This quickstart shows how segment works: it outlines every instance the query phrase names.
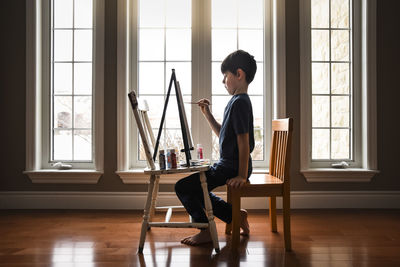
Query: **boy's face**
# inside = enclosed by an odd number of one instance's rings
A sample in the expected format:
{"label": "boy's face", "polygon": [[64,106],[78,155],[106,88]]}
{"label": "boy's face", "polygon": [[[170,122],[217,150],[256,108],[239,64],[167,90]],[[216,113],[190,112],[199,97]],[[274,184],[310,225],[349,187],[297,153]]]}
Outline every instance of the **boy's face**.
{"label": "boy's face", "polygon": [[234,95],[239,86],[239,80],[238,76],[234,74],[229,71],[228,71],[224,73],[222,84],[223,83],[226,89],[230,95]]}

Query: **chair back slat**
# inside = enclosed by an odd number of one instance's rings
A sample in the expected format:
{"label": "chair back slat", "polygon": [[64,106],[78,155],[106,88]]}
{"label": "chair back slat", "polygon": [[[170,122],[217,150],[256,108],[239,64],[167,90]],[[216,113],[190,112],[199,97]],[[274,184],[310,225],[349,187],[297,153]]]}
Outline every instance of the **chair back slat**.
{"label": "chair back slat", "polygon": [[[133,91],[128,94],[128,95],[134,115],[135,120],[137,125],[146,157],[147,162],[149,169],[150,167],[153,171],[155,168],[155,164],[152,158],[153,150],[148,140],[148,135],[149,131],[148,128],[150,124],[150,122],[148,126],[146,121],[148,118],[146,120],[147,114],[147,110],[143,112],[140,111],[138,107],[138,100],[134,91]],[[150,127],[150,131],[152,131],[151,126]]]}
{"label": "chair back slat", "polygon": [[293,126],[293,120],[290,118],[287,119],[275,120],[272,121],[272,138],[271,142],[270,163],[270,175],[275,176],[285,183],[289,178],[289,160],[291,141],[291,137]]}

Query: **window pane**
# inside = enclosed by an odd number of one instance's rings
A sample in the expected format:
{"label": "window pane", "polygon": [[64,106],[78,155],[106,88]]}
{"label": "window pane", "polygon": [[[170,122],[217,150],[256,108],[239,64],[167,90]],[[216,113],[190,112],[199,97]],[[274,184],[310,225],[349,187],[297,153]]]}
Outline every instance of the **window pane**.
{"label": "window pane", "polygon": [[191,27],[191,0],[168,0],[166,3],[166,27]]}
{"label": "window pane", "polygon": [[183,155],[181,155],[180,149],[183,149],[184,147],[181,129],[166,129],[165,132],[165,148],[168,149],[175,149],[176,157],[177,155],[177,160],[181,160],[183,159]]}
{"label": "window pane", "polygon": [[332,150],[331,154],[332,159],[349,159],[350,156],[349,153],[350,142],[349,137],[349,130],[347,129],[332,129]]}
{"label": "window pane", "polygon": [[329,0],[311,0],[311,27],[314,28],[328,28],[329,26]]}
{"label": "window pane", "polygon": [[83,160],[88,161],[92,160],[92,137],[91,130],[78,130],[74,131],[74,160]]}
{"label": "window pane", "polygon": [[72,28],[73,26],[73,15],[72,17],[73,11],[73,0],[54,0],[54,27],[57,28]]}
{"label": "window pane", "polygon": [[54,128],[72,128],[72,97],[70,96],[55,96],[54,99]]}
{"label": "window pane", "polygon": [[140,0],[139,3],[139,23],[140,27],[163,27],[165,18],[164,15],[164,5],[165,1],[163,0]]}
{"label": "window pane", "polygon": [[332,30],[332,35],[331,39],[332,43],[332,52],[331,50],[332,61],[348,61],[349,59],[349,44],[350,46],[349,39],[349,31],[347,30]]}
{"label": "window pane", "polygon": [[255,128],[254,130],[254,134],[255,146],[253,151],[251,154],[253,160],[260,160],[260,161],[264,160],[264,137],[263,133],[264,133],[263,129],[259,128]]}
{"label": "window pane", "polygon": [[170,61],[177,60],[184,60],[191,61],[191,29],[166,29],[166,60]]}
{"label": "window pane", "polygon": [[222,122],[224,111],[225,108],[227,104],[231,98],[232,97],[228,95],[224,96],[215,96],[213,95],[211,100],[212,104],[211,109],[212,109],[212,113],[217,121],[221,124]]}
{"label": "window pane", "polygon": [[75,28],[92,28],[93,12],[93,0],[75,0],[74,5],[74,9],[75,14],[74,21]]}
{"label": "window pane", "polygon": [[75,30],[74,43],[74,57],[75,61],[91,61],[92,59],[92,30]]}
{"label": "window pane", "polygon": [[164,94],[164,83],[163,85],[164,77],[164,63],[160,62],[140,62],[139,65],[139,95],[146,94]]}
{"label": "window pane", "polygon": [[54,152],[54,161],[63,160],[72,160],[72,130],[59,130],[55,129],[54,132],[54,148],[53,146]]}
{"label": "window pane", "polygon": [[[140,95],[140,99],[141,98],[145,99],[148,102],[149,106],[149,110],[148,115],[150,123],[152,126],[152,128],[158,128],[160,124],[161,118],[163,112],[164,104],[164,96],[150,96],[146,95],[144,96]],[[169,109],[170,107],[170,101],[168,107]],[[170,99],[172,98],[171,96]]]}
{"label": "window pane", "polygon": [[[176,95],[172,96],[171,94],[169,101],[165,120],[165,127],[168,128],[180,128],[181,127],[179,115],[179,111],[177,102]],[[187,118],[191,118],[191,104],[184,104],[186,116]],[[189,102],[191,101],[191,97],[189,96],[183,96],[183,101],[185,102]],[[189,128],[190,126],[190,120],[188,119]],[[161,117],[162,112],[159,116]]]}
{"label": "window pane", "polygon": [[76,97],[78,96],[74,97],[74,128],[91,128],[92,112],[92,96],[88,96]]}
{"label": "window pane", "polygon": [[330,125],[330,107],[329,100],[330,102],[329,96],[312,96],[312,127],[329,127]]}
{"label": "window pane", "polygon": [[215,61],[223,61],[227,55],[237,50],[237,34],[236,30],[219,30],[213,29],[212,32],[212,60]]}
{"label": "window pane", "polygon": [[218,160],[219,158],[219,138],[214,134],[216,133],[212,132],[212,160]]}
{"label": "window pane", "polygon": [[350,67],[349,69],[350,64],[348,63],[332,63],[332,94],[349,94],[350,90]]}
{"label": "window pane", "polygon": [[329,60],[329,31],[327,30],[312,30],[312,60],[315,61],[325,61]]}
{"label": "window pane", "polygon": [[262,96],[251,96],[250,94],[250,98],[252,103],[253,114],[254,120],[253,125],[254,123],[254,128],[264,128],[264,124],[263,117],[264,112],[263,108],[264,108],[263,102],[264,100]]}
{"label": "window pane", "polygon": [[222,84],[223,78],[223,74],[222,76],[220,65],[221,67],[221,62],[213,62],[212,65],[212,93],[215,94],[219,94],[226,95],[227,93],[223,83]]}
{"label": "window pane", "polygon": [[82,94],[92,94],[92,63],[75,63],[74,66],[74,93],[75,95]]}
{"label": "window pane", "polygon": [[330,130],[328,129],[313,129],[312,132],[312,158],[315,159],[329,159],[330,135],[329,137]]}
{"label": "window pane", "polygon": [[349,0],[333,0],[335,1],[331,1],[331,27],[334,28],[348,28],[349,26]]}
{"label": "window pane", "polygon": [[329,64],[327,63],[312,63],[312,93],[315,94],[329,94],[329,82],[330,84],[329,75]]}
{"label": "window pane", "polygon": [[332,96],[332,127],[349,127],[349,111],[350,113],[349,106],[349,96]]}
{"label": "window pane", "polygon": [[262,0],[239,0],[238,3],[238,11],[239,9],[238,16],[239,14],[238,26],[244,28],[263,28],[263,11],[264,9]]}
{"label": "window pane", "polygon": [[[189,62],[167,62],[166,65],[166,75],[165,79],[166,89],[167,91],[169,84],[170,80],[172,71],[171,71],[174,67],[175,71],[177,80],[180,84],[181,91],[183,95],[191,95],[192,82],[191,75],[191,63]],[[173,86],[170,93],[175,93],[175,90]]]}
{"label": "window pane", "polygon": [[72,59],[72,30],[54,30],[54,60],[57,61],[71,61]]}
{"label": "window pane", "polygon": [[72,94],[72,64],[70,63],[55,63],[54,66],[54,94]]}
{"label": "window pane", "polygon": [[164,60],[164,29],[139,29],[139,58],[141,61],[146,60]]}
{"label": "window pane", "polygon": [[236,28],[237,26],[237,16],[231,14],[237,14],[237,5],[236,1],[228,0],[212,0],[212,7],[211,5],[212,11],[212,27],[214,28],[218,27],[219,28]]}
{"label": "window pane", "polygon": [[263,39],[263,31],[261,30],[240,30],[238,31],[239,37],[239,49],[241,49],[246,51],[253,55],[256,61],[263,61],[263,48],[264,44]]}
{"label": "window pane", "polygon": [[248,93],[250,94],[254,94],[263,95],[264,93],[264,67],[263,62],[258,62],[257,65],[257,69],[256,74],[253,81],[252,82],[249,86],[249,90]]}

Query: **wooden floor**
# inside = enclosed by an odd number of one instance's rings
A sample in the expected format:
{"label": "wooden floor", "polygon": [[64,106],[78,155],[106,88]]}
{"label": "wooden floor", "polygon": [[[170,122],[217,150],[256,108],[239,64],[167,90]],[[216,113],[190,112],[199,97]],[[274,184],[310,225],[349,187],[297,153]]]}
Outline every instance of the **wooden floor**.
{"label": "wooden floor", "polygon": [[[278,233],[270,233],[267,216],[260,212],[250,212],[249,217],[251,232],[250,238],[241,238],[240,253],[231,253],[229,249],[229,236],[224,235],[224,224],[217,220],[221,253],[216,255],[211,246],[191,247],[180,244],[180,239],[195,232],[195,229],[177,229],[153,228],[148,233],[143,255],[138,255],[137,250],[142,212],[136,211],[0,211],[0,266],[122,266],[249,266],[253,267],[264,266],[352,266],[356,267],[377,266],[381,267],[400,266],[400,210],[298,210],[292,212],[292,234],[293,252],[285,253],[284,249],[280,214],[278,218]],[[184,221],[188,217],[183,213],[173,215],[174,221]],[[160,214],[156,218],[161,220],[164,215]]]}

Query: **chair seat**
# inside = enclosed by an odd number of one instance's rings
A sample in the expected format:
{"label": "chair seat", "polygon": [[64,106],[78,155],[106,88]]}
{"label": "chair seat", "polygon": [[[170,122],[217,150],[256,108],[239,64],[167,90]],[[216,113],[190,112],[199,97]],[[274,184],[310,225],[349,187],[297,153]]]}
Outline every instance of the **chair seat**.
{"label": "chair seat", "polygon": [[241,196],[246,197],[246,196],[250,197],[273,196],[281,196],[283,192],[283,181],[278,178],[274,176],[267,174],[252,174],[250,178],[249,177],[249,182],[245,184],[242,188],[236,189],[231,189],[234,194],[238,194]]}
{"label": "chair seat", "polygon": [[267,174],[252,174],[249,179],[249,185],[251,186],[253,185],[278,184],[280,185],[284,183],[283,182],[282,180],[274,176]]}

